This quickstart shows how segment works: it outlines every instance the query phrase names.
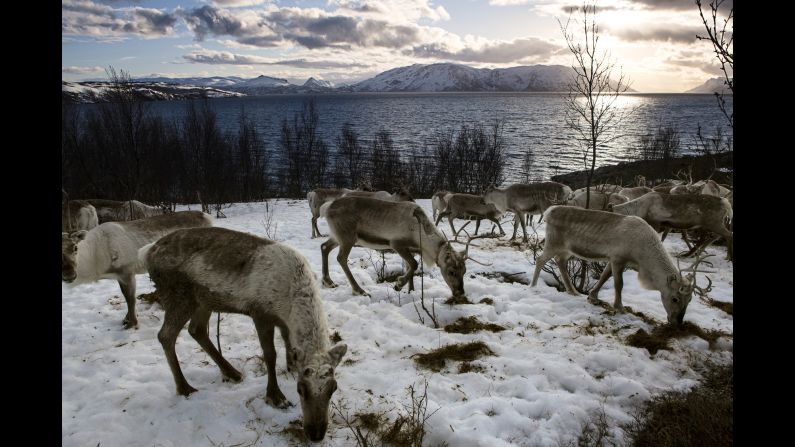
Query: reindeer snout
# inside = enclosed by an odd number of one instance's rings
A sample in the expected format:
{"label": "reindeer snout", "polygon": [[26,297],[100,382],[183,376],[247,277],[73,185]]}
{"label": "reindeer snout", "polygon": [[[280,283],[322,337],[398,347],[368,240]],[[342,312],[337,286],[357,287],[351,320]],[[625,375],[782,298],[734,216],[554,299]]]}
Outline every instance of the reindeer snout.
{"label": "reindeer snout", "polygon": [[74,272],[63,272],[62,275],[62,280],[65,282],[69,283],[73,282],[76,278],[76,273]]}
{"label": "reindeer snout", "polygon": [[307,437],[313,442],[319,442],[324,439],[327,428],[326,424],[321,425],[312,425],[304,427],[304,431]]}

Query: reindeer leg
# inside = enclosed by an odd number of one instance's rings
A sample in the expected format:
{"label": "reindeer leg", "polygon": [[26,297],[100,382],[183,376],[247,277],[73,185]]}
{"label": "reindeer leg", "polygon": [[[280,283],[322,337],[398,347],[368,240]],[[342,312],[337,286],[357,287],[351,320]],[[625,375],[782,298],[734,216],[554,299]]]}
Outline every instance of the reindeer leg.
{"label": "reindeer leg", "polygon": [[671,229],[672,228],[668,227],[664,229],[662,233],[661,241],[664,241],[668,234],[671,230]]}
{"label": "reindeer leg", "polygon": [[158,334],[158,339],[162,346],[176,385],[176,390],[179,395],[186,396],[196,391],[186,380],[181,370],[175,350],[175,344],[179,334],[185,324],[191,317],[191,309],[184,306],[169,306],[167,301],[163,301],[165,309],[164,322]]}
{"label": "reindeer leg", "polygon": [[278,326],[278,327],[283,340],[285,345],[286,358],[287,370],[290,372],[295,372],[296,370],[293,358],[290,354],[292,352],[292,348],[289,335],[289,330],[284,326]]}
{"label": "reindeer leg", "polygon": [[623,271],[625,267],[625,264],[617,262],[610,262],[614,280],[615,296],[613,307],[618,312],[623,313],[624,311],[621,298],[621,294],[623,286]]}
{"label": "reindeer leg", "polygon": [[258,316],[254,318],[256,330],[262,347],[268,375],[268,382],[266,392],[266,403],[277,408],[284,409],[292,405],[283,394],[279,388],[276,375],[276,352],[274,344],[274,325],[268,322],[262,317]]}
{"label": "reindeer leg", "polygon": [[601,288],[607,280],[611,275],[611,263],[608,262],[603,271],[598,281],[594,286],[589,292],[588,296],[588,300],[593,304],[597,304],[599,302],[598,297],[598,293]]}
{"label": "reindeer leg", "polygon": [[555,257],[555,260],[557,264],[561,274],[561,279],[563,280],[567,293],[574,296],[581,296],[574,287],[571,281],[569,274],[567,263],[569,256],[560,255]]}
{"label": "reindeer leg", "polygon": [[481,221],[482,220],[479,216],[476,221],[476,229],[474,235],[477,235]]}
{"label": "reindeer leg", "polygon": [[118,279],[118,283],[127,303],[128,311],[123,321],[123,325],[125,329],[128,329],[137,327],[138,323],[136,315],[135,301],[136,285],[135,275],[131,273],[130,274],[126,274],[121,278]]}
{"label": "reindeer leg", "polygon": [[547,251],[546,248],[541,255],[536,261],[534,273],[532,282],[530,287],[535,287],[541,271],[543,267],[553,256],[551,255],[547,255]]}
{"label": "reindeer leg", "polygon": [[320,237],[320,233],[317,226],[317,217],[313,215],[311,219],[312,234],[312,238]]}
{"label": "reindeer leg", "polygon": [[454,227],[453,223],[453,219],[452,214],[448,214],[448,221],[451,228],[452,233],[455,239],[457,240],[457,234]]}
{"label": "reindeer leg", "polygon": [[351,285],[353,290],[353,294],[365,296],[369,297],[370,295],[361,288],[356,281],[353,276],[347,264],[347,260],[350,252],[354,244],[342,243],[341,242],[338,254],[337,259],[342,268],[346,275]]}
{"label": "reindeer leg", "polygon": [[526,226],[524,215],[523,213],[520,217],[519,221],[520,221],[523,233],[523,242],[525,242],[525,244],[528,240]]}
{"label": "reindeer leg", "polygon": [[409,285],[408,291],[410,292],[414,290],[414,285],[413,280],[414,274],[418,266],[418,264],[407,247],[400,242],[392,241],[390,244],[391,248],[400,255],[403,260],[407,263],[408,269],[404,275],[399,277],[394,287],[394,290],[398,291],[402,289],[408,281]]}
{"label": "reindeer leg", "polygon": [[337,284],[332,281],[329,275],[328,256],[333,249],[340,245],[334,238],[330,238],[321,245],[322,259],[322,272],[323,276],[322,280],[322,284],[327,287],[332,288],[337,287]]}
{"label": "reindeer leg", "polygon": [[209,336],[208,326],[212,311],[206,308],[198,306],[192,315],[188,329],[189,333],[212,359],[219,367],[223,375],[234,382],[239,382],[242,378],[242,374],[229,363],[216,348],[212,342]]}
{"label": "reindeer leg", "polygon": [[510,239],[511,241],[515,239],[518,227],[517,222],[521,218],[518,212],[514,212],[513,233],[511,238]]}
{"label": "reindeer leg", "polygon": [[[493,218],[489,217],[488,219],[490,220],[497,225],[500,231],[501,235],[505,235],[505,232],[504,232],[498,219]],[[492,226],[492,230],[493,232],[493,228]]]}

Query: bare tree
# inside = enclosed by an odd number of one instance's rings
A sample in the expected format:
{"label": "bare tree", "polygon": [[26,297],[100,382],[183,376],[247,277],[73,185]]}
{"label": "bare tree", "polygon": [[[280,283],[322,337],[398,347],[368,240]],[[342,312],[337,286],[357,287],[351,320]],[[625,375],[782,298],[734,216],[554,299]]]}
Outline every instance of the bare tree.
{"label": "bare tree", "polygon": [[[620,70],[617,79],[612,79],[615,66],[606,51],[599,51],[599,29],[595,21],[596,5],[585,4],[577,9],[582,15],[581,23],[570,16],[565,25],[559,21],[569,49],[575,57],[576,65],[572,66],[576,73],[568,85],[568,94],[564,96],[566,125],[576,132],[581,142],[585,144],[584,160],[587,168],[589,154],[590,160],[586,186],[586,209],[589,205],[590,197],[590,187],[595,167],[598,150],[606,144],[621,136],[615,132],[617,128],[625,118],[634,112],[635,108],[620,107],[616,103],[621,94],[629,90],[629,81]],[[576,31],[579,25],[582,35]]]}
{"label": "bare tree", "polygon": [[[700,16],[707,32],[707,37],[697,36],[698,40],[708,40],[712,43],[714,52],[720,64],[725,79],[724,82],[731,91],[733,96],[733,2],[728,2],[731,6],[727,16],[719,16],[719,10],[725,0],[712,0],[709,4],[709,19],[705,17],[701,0],[694,1],[698,7]],[[723,93],[715,92],[719,107],[733,129],[733,109],[730,113],[726,107],[726,102]]]}

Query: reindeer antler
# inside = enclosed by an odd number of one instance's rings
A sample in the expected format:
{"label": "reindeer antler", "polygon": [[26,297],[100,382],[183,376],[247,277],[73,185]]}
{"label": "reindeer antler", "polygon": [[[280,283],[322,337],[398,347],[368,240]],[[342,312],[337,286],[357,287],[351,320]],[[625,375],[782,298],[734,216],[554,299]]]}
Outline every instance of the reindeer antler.
{"label": "reindeer antler", "polygon": [[713,285],[712,281],[710,277],[705,275],[705,277],[708,281],[708,285],[704,288],[697,286],[694,279],[693,287],[697,294],[703,297],[706,297],[708,293],[712,291],[712,285]]}
{"label": "reindeer antler", "polygon": [[468,255],[468,252],[469,246],[472,240],[485,237],[485,235],[475,236],[476,237],[471,236],[465,231],[466,235],[467,233],[468,238],[465,249],[463,255],[465,260],[468,259],[472,261],[481,265],[487,266],[491,266],[494,264],[490,263],[484,263],[476,260]]}
{"label": "reindeer antler", "polygon": [[718,273],[715,271],[703,271],[697,269],[698,265],[703,262],[711,267],[714,267],[709,261],[705,261],[706,258],[716,255],[703,253],[700,255],[698,255],[694,263],[690,266],[684,269],[679,272],[690,271],[694,273]]}

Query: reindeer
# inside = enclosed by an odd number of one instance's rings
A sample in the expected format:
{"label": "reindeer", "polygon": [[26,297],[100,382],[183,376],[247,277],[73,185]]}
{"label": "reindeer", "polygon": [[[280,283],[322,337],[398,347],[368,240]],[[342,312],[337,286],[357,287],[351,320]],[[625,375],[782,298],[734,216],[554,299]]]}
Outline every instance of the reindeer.
{"label": "reindeer", "polygon": [[505,234],[498,219],[503,215],[493,204],[485,204],[482,196],[467,194],[447,194],[444,199],[446,203],[445,210],[438,214],[435,223],[437,226],[443,217],[446,215],[455,239],[458,233],[453,226],[453,220],[456,218],[477,218],[475,233],[476,236],[482,219],[487,219],[495,223],[503,236]]}
{"label": "reindeer", "polygon": [[87,202],[80,200],[68,200],[62,204],[62,232],[69,232],[81,230],[89,230],[95,228],[99,223],[96,208]]}
{"label": "reindeer", "polygon": [[733,259],[733,252],[732,247],[733,235],[726,225],[733,215],[732,207],[727,199],[701,194],[696,195],[684,194],[680,195],[664,194],[657,192],[651,192],[639,198],[620,205],[609,206],[609,210],[619,214],[630,215],[641,217],[657,231],[664,231],[662,241],[672,228],[684,230],[699,228],[703,228],[716,234],[716,236],[692,250],[688,255],[694,251],[698,254],[708,245],[721,236],[725,237],[727,241],[727,259]]}
{"label": "reindeer", "polygon": [[655,186],[651,189],[655,192],[659,192],[669,194],[672,189],[677,186],[685,184],[680,180],[668,180]]}
{"label": "reindeer", "polygon": [[175,349],[176,340],[185,323],[189,321],[188,331],[219,367],[224,376],[236,382],[242,380],[242,374],[229,363],[214,346],[208,335],[209,318],[214,311],[248,315],[253,319],[264,355],[268,377],[265,403],[278,408],[285,408],[291,405],[278,387],[275,364],[274,330],[277,326],[285,341],[288,369],[298,372],[297,389],[301,401],[304,434],[315,443],[323,439],[327,430],[329,401],[337,386],[333,372],[348,349],[345,343],[330,347],[328,323],[315,276],[307,260],[296,250],[284,244],[228,229],[214,227],[187,229],[174,232],[140,250],[139,256],[145,264],[160,296],[160,302],[165,310],[164,321],[158,336],[175,381],[177,393],[186,396],[196,391],[186,380],[181,370]]}
{"label": "reindeer", "polygon": [[403,201],[414,202],[413,198],[406,188],[400,187],[402,188],[397,189],[391,194],[385,191],[355,191],[345,194],[345,196],[364,197],[377,199],[385,201],[398,202]]}
{"label": "reindeer", "polygon": [[525,214],[542,214],[550,206],[564,203],[566,199],[571,193],[571,188],[563,184],[555,182],[541,182],[530,184],[515,184],[501,190],[495,187],[489,187],[483,197],[486,204],[494,204],[502,214],[509,210],[514,213],[514,229],[511,240],[515,239],[517,231],[517,221],[521,226],[523,233],[523,241],[527,243],[527,236]]}
{"label": "reindeer", "polygon": [[408,282],[410,291],[414,290],[413,276],[418,264],[411,254],[421,252],[426,267],[438,265],[446,282],[455,296],[464,296],[463,276],[466,270],[465,260],[470,259],[468,255],[469,241],[463,253],[455,251],[448,240],[444,236],[433,224],[418,204],[405,202],[388,202],[370,198],[345,196],[321,207],[321,215],[327,219],[332,236],[321,245],[323,284],[328,287],[338,287],[329,277],[328,254],[339,245],[337,259],[353,289],[353,294],[369,296],[356,282],[347,264],[348,255],[354,245],[375,249],[394,249],[409,266],[406,274],[398,278],[394,288],[399,291]]}
{"label": "reindeer", "polygon": [[104,223],[88,231],[83,230],[70,233],[62,233],[62,282],[78,284],[93,282],[103,279],[116,279],[127,303],[128,311],[123,321],[124,328],[131,328],[137,326],[137,319],[135,310],[136,274],[146,273],[138,262],[137,251],[142,247],[177,229],[208,226],[212,225],[212,217],[197,211],[184,211],[127,222],[110,222]]}
{"label": "reindeer", "polygon": [[445,190],[439,190],[434,193],[431,200],[432,204],[432,217],[434,221],[436,221],[438,213],[442,212],[446,208],[447,204],[445,197],[452,192]]}
{"label": "reindeer", "polygon": [[[627,202],[627,198],[619,194],[611,193],[605,193],[594,191],[590,192],[590,200],[588,209],[601,210],[607,210],[609,204],[615,205]],[[570,206],[575,206],[581,208],[585,208],[586,202],[586,192],[578,190],[571,195],[566,204]]]}
{"label": "reindeer", "polygon": [[613,307],[619,312],[623,312],[621,293],[623,285],[623,272],[625,267],[631,267],[638,270],[638,279],[643,288],[659,291],[669,324],[681,325],[695,286],[696,261],[689,269],[694,273],[684,276],[674,264],[672,258],[665,250],[656,231],[641,218],[634,216],[624,216],[602,211],[588,210],[566,206],[553,206],[546,213],[546,238],[543,252],[537,260],[531,286],[535,288],[542,267],[551,259],[555,259],[567,292],[572,295],[579,296],[572,284],[567,267],[567,261],[572,256],[591,261],[609,261],[596,285],[589,291],[588,300],[593,303],[598,303],[598,292],[612,273],[615,284],[615,296]]}
{"label": "reindeer", "polygon": [[[597,184],[590,187],[592,193],[595,192],[610,194],[618,193],[620,191],[625,188],[623,186],[612,184],[604,183],[602,184]],[[587,189],[586,187],[575,189],[569,196],[570,199],[574,195],[580,193],[585,193]]]}
{"label": "reindeer", "polygon": [[633,200],[644,195],[645,194],[652,191],[652,189],[648,187],[644,186],[638,186],[636,187],[629,187],[621,189],[618,194],[628,199],[629,200]]}
{"label": "reindeer", "polygon": [[130,221],[164,214],[166,212],[164,207],[151,206],[143,203],[136,200],[120,201],[101,199],[86,199],[85,201],[92,204],[96,209],[100,224],[107,222],[117,222]]}
{"label": "reindeer", "polygon": [[320,215],[320,207],[327,202],[332,201],[354,191],[354,190],[344,188],[338,189],[319,188],[308,192],[307,197],[308,202],[312,215],[311,221],[312,233],[312,238],[324,236],[320,232],[317,226],[317,220]]}

